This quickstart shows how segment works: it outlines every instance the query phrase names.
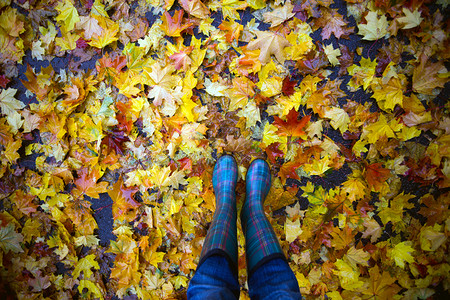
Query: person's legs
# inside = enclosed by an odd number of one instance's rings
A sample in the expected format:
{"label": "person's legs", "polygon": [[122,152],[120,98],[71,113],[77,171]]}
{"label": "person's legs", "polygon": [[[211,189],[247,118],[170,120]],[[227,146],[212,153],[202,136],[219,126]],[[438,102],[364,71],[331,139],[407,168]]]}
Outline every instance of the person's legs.
{"label": "person's legs", "polygon": [[232,156],[225,155],[218,160],[215,166],[213,174],[213,186],[216,199],[216,208],[212,222],[203,245],[199,263],[197,267],[196,273],[189,285],[188,294],[188,299],[205,299],[205,297],[213,297],[220,300],[221,295],[233,295],[237,292],[237,298],[239,295],[239,285],[237,279],[237,262],[238,258],[237,247],[237,227],[236,223],[237,217],[235,189],[237,181],[237,166],[236,162]]}
{"label": "person's legs", "polygon": [[194,276],[191,280],[187,292],[187,298],[193,300],[200,299],[198,300],[211,299],[239,299],[240,288],[237,276],[231,269],[228,260],[223,256],[217,255],[210,256],[198,267]]}
{"label": "person's legs", "polygon": [[287,263],[286,258],[280,245],[277,237],[270,223],[265,215],[263,203],[270,189],[271,183],[271,179],[270,170],[268,164],[263,160],[258,159],[252,162],[248,170],[246,178],[246,199],[241,214],[241,221],[246,241],[246,252],[249,289],[250,295],[252,299],[271,299],[301,299],[297,281],[292,271]]}

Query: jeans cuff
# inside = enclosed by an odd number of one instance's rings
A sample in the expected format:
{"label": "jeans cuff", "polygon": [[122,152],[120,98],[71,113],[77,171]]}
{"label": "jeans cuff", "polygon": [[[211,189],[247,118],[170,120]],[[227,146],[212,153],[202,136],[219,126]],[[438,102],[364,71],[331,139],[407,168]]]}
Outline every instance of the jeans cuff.
{"label": "jeans cuff", "polygon": [[216,255],[218,255],[226,258],[229,264],[231,270],[237,279],[238,277],[238,268],[237,264],[231,257],[227,252],[222,249],[218,248],[209,251],[202,256],[197,266],[197,271],[201,265],[202,264],[210,257]]}
{"label": "jeans cuff", "polygon": [[253,269],[248,269],[248,278],[250,278],[255,272],[260,267],[266,263],[274,259],[280,258],[284,260],[287,264],[287,260],[284,254],[279,252],[271,254],[267,256],[266,256],[259,261],[256,265],[251,268]]}

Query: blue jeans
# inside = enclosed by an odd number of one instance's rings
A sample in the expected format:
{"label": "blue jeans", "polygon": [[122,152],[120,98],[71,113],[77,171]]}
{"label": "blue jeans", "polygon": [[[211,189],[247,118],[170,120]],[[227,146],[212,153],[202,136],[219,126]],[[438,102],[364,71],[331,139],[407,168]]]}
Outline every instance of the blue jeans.
{"label": "blue jeans", "polygon": [[[239,299],[240,289],[237,274],[233,274],[228,261],[225,257],[218,255],[213,255],[205,260],[197,270],[194,276],[191,280],[187,292],[187,298],[192,300],[217,299]],[[251,299],[267,299],[272,300],[277,299],[301,299],[298,283],[295,276],[286,261],[280,258],[276,258],[265,263],[256,269],[252,275],[250,273],[248,281],[249,293]]]}

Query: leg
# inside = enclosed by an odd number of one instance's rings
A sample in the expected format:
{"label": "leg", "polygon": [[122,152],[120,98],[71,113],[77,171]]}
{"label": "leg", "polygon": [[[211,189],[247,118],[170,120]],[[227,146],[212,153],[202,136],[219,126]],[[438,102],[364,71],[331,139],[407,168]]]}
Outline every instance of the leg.
{"label": "leg", "polygon": [[[216,208],[212,222],[205,239],[196,273],[192,279],[188,291],[188,297],[194,299],[203,299],[210,296],[216,299],[233,299],[239,297],[239,285],[237,279],[237,261],[238,257],[237,248],[237,228],[236,223],[237,217],[235,191],[237,180],[237,164],[232,156],[225,155],[218,160],[214,169],[213,176],[213,186],[216,199]],[[236,295],[236,297],[230,297],[230,295]]]}
{"label": "leg", "polygon": [[252,299],[301,299],[297,281],[292,271],[287,263],[286,258],[280,245],[277,237],[270,223],[264,213],[263,203],[270,189],[271,182],[270,175],[270,170],[268,164],[262,160],[255,160],[249,167],[246,178],[246,200],[243,207],[241,215],[241,221],[246,240],[246,253],[249,282],[249,291]]}

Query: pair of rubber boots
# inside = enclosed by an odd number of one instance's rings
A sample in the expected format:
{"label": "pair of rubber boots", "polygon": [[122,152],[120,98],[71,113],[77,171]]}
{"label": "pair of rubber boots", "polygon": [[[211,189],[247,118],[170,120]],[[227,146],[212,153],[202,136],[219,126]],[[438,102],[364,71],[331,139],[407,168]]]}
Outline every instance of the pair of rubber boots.
{"label": "pair of rubber boots", "polygon": [[[263,203],[270,189],[271,183],[271,178],[269,166],[263,159],[257,159],[252,162],[247,172],[246,179],[246,199],[241,212],[241,222],[246,242],[246,249],[247,271],[250,276],[259,266],[272,259],[277,258],[286,259],[273,228],[264,213]],[[226,256],[233,270],[237,271],[238,259],[237,234],[237,212],[235,191],[238,173],[235,159],[229,155],[224,155],[216,163],[213,174],[213,186],[216,199],[216,210],[205,240],[200,258],[199,266],[209,257],[216,254]]]}

